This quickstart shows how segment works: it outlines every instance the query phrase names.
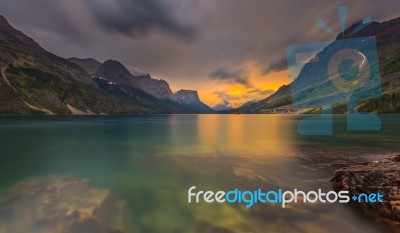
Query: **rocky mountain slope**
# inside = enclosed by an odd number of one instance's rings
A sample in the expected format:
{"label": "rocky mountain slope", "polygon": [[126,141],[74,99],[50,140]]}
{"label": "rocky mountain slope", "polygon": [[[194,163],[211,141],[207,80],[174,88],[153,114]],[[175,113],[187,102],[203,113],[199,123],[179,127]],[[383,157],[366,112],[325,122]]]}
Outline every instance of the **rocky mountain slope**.
{"label": "rocky mountain slope", "polygon": [[65,59],[48,52],[32,39],[11,26],[4,17],[0,16],[0,67],[1,71],[0,84],[0,114],[127,114],[150,113],[194,113],[191,107],[180,102],[170,88],[166,81],[153,79],[148,75],[144,77],[135,77],[118,61],[108,61],[102,64],[94,59],[83,59],[75,58]]}
{"label": "rocky mountain slope", "polygon": [[[357,23],[348,28],[344,33],[337,36],[336,41],[347,39],[363,37],[375,36],[377,43],[382,88],[383,93],[380,98],[368,100],[360,101],[356,107],[358,111],[363,111],[383,113],[400,113],[400,21],[400,17],[386,22],[371,22],[362,29],[354,33],[360,23]],[[273,110],[285,107],[285,108],[292,109],[291,89],[290,84],[280,88],[276,93],[265,99],[244,108],[236,110],[236,112],[249,113],[254,113],[273,112]],[[312,79],[319,76],[320,70],[314,67],[312,63],[308,63],[303,68],[296,81],[300,78],[305,84],[308,78],[310,82],[305,88],[314,88],[307,91],[315,91],[320,97],[325,94],[321,91],[326,83],[321,82]],[[316,55],[321,59],[326,58],[330,56],[330,50],[334,43],[333,43]],[[338,102],[334,106],[334,112],[343,113],[347,111],[346,104]],[[320,108],[316,108],[310,112],[318,112]]]}
{"label": "rocky mountain slope", "polygon": [[101,67],[102,63],[101,63],[95,59],[91,58],[82,59],[74,57],[72,58],[67,59],[83,68],[85,72],[92,76],[96,74],[96,73],[99,69]]}
{"label": "rocky mountain slope", "polygon": [[215,111],[214,110],[202,102],[201,102],[198,94],[197,91],[191,90],[181,90],[175,93],[175,94],[179,102],[190,108],[193,112],[206,113],[212,113]]}
{"label": "rocky mountain slope", "polygon": [[168,99],[176,101],[178,100],[172,91],[169,85],[166,81],[161,79],[161,80],[154,79],[148,74],[146,75],[137,76],[134,80],[134,85],[145,92],[154,96],[160,99]]}
{"label": "rocky mountain slope", "polygon": [[[102,90],[114,97],[136,105],[144,106],[147,109],[151,109],[152,113],[192,113],[190,108],[178,102],[168,98],[158,98],[150,93],[146,92],[147,89],[143,90],[144,86],[138,85],[137,77],[131,74],[127,68],[117,61],[108,60],[104,63],[101,66],[93,77],[93,79]],[[168,85],[168,90],[172,93]],[[147,78],[151,80],[151,77]]]}
{"label": "rocky mountain slope", "polygon": [[128,69],[121,64],[120,62],[111,60],[109,60],[101,64],[101,65],[97,71],[94,76],[94,78],[99,79],[107,80],[110,84],[123,85],[127,85],[134,86],[134,76],[130,73]]}
{"label": "rocky mountain slope", "polygon": [[4,17],[0,17],[0,63],[1,71],[0,114],[72,114],[71,108],[79,109],[83,112],[104,113],[144,113],[148,111],[140,106],[129,104],[108,96],[99,89],[97,85],[85,71],[81,67],[66,59],[57,56],[48,52],[42,48],[33,40],[11,26]]}
{"label": "rocky mountain slope", "polygon": [[[100,87],[109,94],[118,98],[147,108],[154,109],[154,113],[210,113],[214,111],[205,104],[201,102],[196,91],[193,93],[190,91],[179,91],[174,94],[170,88],[169,84],[164,80],[153,79],[149,74],[136,76],[131,73],[127,68],[117,61],[108,60],[100,66],[93,78]],[[186,101],[190,99],[192,101]]]}
{"label": "rocky mountain slope", "polygon": [[250,104],[245,105],[239,108],[237,111],[241,112],[250,113],[262,113],[268,110],[276,108],[283,106],[286,106],[291,104],[291,98],[290,85],[285,85],[281,87],[276,91],[276,92],[267,98],[264,99]]}

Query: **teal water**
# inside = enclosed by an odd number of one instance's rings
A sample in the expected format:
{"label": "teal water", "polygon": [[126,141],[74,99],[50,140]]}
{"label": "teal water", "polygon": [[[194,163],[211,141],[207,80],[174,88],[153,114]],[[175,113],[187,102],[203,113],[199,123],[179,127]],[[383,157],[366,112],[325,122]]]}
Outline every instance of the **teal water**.
{"label": "teal water", "polygon": [[119,198],[126,200],[132,213],[129,220],[134,227],[133,232],[159,233],[180,232],[251,232],[255,233],[274,232],[336,232],[359,233],[392,232],[391,228],[355,207],[341,204],[297,204],[285,209],[275,205],[258,204],[248,210],[242,205],[218,204],[187,204],[187,189],[194,185],[203,190],[228,190],[232,188],[251,189],[294,189],[313,190],[321,188],[325,191],[331,191],[329,180],[335,169],[342,164],[381,158],[400,151],[400,116],[383,116],[383,131],[358,133],[345,131],[345,117],[339,116],[335,117],[334,137],[298,137],[297,129],[298,116],[278,115],[155,115],[151,116],[102,116],[68,117],[0,117],[0,190],[1,194],[17,183],[35,176],[70,175],[91,180],[94,186],[112,190]]}

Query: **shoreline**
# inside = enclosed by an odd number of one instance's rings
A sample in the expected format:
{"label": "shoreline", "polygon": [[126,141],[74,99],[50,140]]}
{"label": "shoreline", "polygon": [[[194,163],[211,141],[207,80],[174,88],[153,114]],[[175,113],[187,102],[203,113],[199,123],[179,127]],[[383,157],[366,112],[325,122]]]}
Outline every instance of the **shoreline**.
{"label": "shoreline", "polygon": [[365,210],[373,215],[379,216],[381,220],[392,223],[400,227],[400,154],[398,154],[381,160],[366,162],[360,162],[355,165],[348,165],[336,170],[334,176],[331,180],[332,187],[335,191],[342,190],[349,191],[351,195],[358,195],[361,193],[367,193],[379,192],[384,195],[384,203],[366,203],[354,204],[358,206],[363,206]]}

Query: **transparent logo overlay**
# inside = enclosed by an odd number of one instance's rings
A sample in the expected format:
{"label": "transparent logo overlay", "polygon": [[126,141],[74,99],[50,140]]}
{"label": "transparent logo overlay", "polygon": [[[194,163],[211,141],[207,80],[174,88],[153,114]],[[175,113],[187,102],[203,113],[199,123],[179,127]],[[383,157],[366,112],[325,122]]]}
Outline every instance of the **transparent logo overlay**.
{"label": "transparent logo overlay", "polygon": [[[381,130],[381,121],[378,116],[370,113],[358,113],[357,106],[360,101],[378,98],[382,95],[382,90],[378,55],[377,44],[375,37],[351,37],[357,32],[366,27],[370,24],[370,17],[367,17],[360,25],[351,32],[347,32],[349,38],[332,41],[289,46],[287,49],[288,71],[292,80],[291,89],[293,108],[308,108],[321,107],[322,112],[321,116],[307,117],[299,122],[299,133],[302,135],[332,135],[333,131],[332,112],[332,106],[337,103],[347,103],[347,130]],[[346,23],[347,7],[339,7],[343,35]],[[316,25],[329,33],[334,34],[332,30],[322,21],[318,20]]]}

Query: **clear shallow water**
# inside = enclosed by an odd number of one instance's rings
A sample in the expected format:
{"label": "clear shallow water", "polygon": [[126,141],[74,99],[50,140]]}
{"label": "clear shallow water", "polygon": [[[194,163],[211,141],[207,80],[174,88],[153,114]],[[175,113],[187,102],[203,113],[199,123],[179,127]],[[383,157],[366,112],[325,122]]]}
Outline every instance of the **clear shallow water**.
{"label": "clear shallow water", "polygon": [[325,191],[331,190],[329,181],[335,169],[342,164],[374,159],[400,151],[400,116],[383,116],[383,130],[379,132],[349,133],[345,131],[345,119],[342,115],[335,118],[335,135],[331,137],[299,137],[296,130],[299,117],[286,115],[162,115],[158,116],[98,116],[76,117],[0,117],[0,189],[2,193],[16,183],[34,176],[43,176],[56,174],[71,175],[91,180],[96,187],[109,189],[128,202],[132,215],[130,220],[134,226],[133,232],[165,233],[172,232],[264,232],[339,232],[358,233],[391,232],[388,228],[356,208],[345,205],[298,204],[286,209],[273,205],[258,204],[248,210],[242,205],[216,204],[187,204],[187,189],[194,185],[203,190],[228,190],[232,188],[249,189],[294,189],[313,190],[321,188]]}

